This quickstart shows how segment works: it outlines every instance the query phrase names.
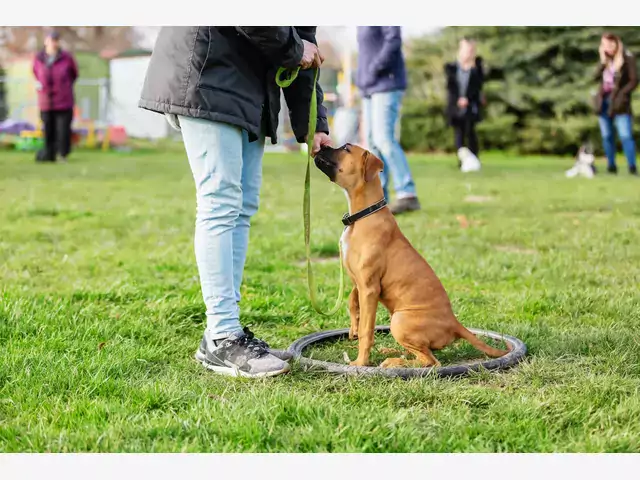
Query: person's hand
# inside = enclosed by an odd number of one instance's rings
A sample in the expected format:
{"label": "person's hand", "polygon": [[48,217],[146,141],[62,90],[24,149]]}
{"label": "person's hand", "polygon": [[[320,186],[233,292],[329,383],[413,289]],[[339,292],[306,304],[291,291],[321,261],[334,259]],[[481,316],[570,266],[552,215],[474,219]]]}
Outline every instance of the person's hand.
{"label": "person's hand", "polygon": [[468,99],[464,97],[460,97],[458,100],[457,105],[460,108],[466,108],[468,105]]}
{"label": "person's hand", "polygon": [[331,146],[332,144],[330,137],[326,133],[322,132],[317,132],[314,136],[313,144],[312,148],[311,155],[315,157],[315,155],[319,152],[322,147],[327,146]]}
{"label": "person's hand", "polygon": [[305,40],[302,40],[304,48],[303,55],[301,60],[300,65],[302,69],[317,68],[322,64],[324,60],[324,56],[320,52],[317,46],[314,44]]}

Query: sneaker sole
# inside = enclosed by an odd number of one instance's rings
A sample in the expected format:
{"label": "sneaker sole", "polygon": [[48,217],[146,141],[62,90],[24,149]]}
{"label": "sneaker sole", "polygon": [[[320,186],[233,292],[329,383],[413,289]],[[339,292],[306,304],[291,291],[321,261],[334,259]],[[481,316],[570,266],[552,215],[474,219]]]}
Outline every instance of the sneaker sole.
{"label": "sneaker sole", "polygon": [[[270,349],[269,352],[277,358],[283,361],[288,362],[294,359],[292,354],[282,355],[287,353],[287,351],[279,350],[274,350]],[[200,362],[204,361],[205,357],[203,352],[198,348],[195,355],[196,360]]]}
{"label": "sneaker sole", "polygon": [[224,367],[212,364],[207,361],[205,355],[199,349],[193,357],[204,367],[209,370],[219,374],[233,377],[256,378],[267,378],[290,372],[290,367],[287,363],[283,369],[269,372],[262,372],[253,374],[241,371],[239,369],[230,367]]}

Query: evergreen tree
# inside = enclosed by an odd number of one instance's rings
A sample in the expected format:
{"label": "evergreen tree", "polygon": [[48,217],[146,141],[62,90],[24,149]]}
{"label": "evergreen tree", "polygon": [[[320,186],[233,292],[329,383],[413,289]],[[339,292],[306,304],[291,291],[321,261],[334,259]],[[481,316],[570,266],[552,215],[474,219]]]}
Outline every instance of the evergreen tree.
{"label": "evergreen tree", "polygon": [[0,122],[6,119],[8,114],[7,94],[6,89],[6,82],[4,81],[5,71],[0,64]]}

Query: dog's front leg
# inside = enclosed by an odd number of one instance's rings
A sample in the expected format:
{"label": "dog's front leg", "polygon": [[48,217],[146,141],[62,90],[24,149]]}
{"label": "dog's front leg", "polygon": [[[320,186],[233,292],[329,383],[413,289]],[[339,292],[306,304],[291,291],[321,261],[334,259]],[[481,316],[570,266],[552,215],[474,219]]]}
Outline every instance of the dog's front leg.
{"label": "dog's front leg", "polygon": [[358,288],[359,296],[360,315],[358,329],[359,349],[358,358],[350,365],[357,366],[366,366],[369,364],[370,354],[374,341],[374,333],[377,307],[380,290],[380,284],[363,287],[365,288]]}
{"label": "dog's front leg", "polygon": [[359,295],[357,287],[354,285],[349,297],[350,328],[349,335],[349,339],[352,340],[358,338],[358,330],[360,314],[359,299]]}

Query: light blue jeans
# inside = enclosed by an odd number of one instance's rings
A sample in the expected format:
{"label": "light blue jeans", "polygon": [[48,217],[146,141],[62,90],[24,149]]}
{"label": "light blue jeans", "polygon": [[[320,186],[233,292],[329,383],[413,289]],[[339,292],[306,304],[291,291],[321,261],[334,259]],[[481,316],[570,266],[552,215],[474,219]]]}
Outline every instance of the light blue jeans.
{"label": "light blue jeans", "polygon": [[415,186],[406,156],[396,137],[396,129],[399,118],[400,109],[403,95],[403,91],[372,93],[371,97],[362,99],[364,129],[368,148],[384,162],[384,169],[380,176],[383,186],[385,198],[389,201],[388,184],[388,175],[391,174],[397,199],[416,197]]}
{"label": "light blue jeans", "polygon": [[[634,167],[636,164],[636,148],[635,141],[633,137],[631,116],[627,114],[622,114],[616,115],[612,118],[602,114],[599,117],[599,121],[603,144],[608,163],[609,168],[615,167],[616,148],[614,132],[614,125],[620,139],[629,167]],[[608,110],[609,100],[605,99],[603,102],[602,111],[605,112]]]}
{"label": "light blue jeans", "polygon": [[250,144],[246,131],[228,124],[181,116],[179,118],[183,140],[195,182],[197,204],[194,247],[204,302],[206,306],[207,325],[205,335],[209,341],[223,338],[242,331],[239,318],[240,289],[248,247],[250,219],[258,211],[262,172],[262,160],[264,149],[264,137]]}

